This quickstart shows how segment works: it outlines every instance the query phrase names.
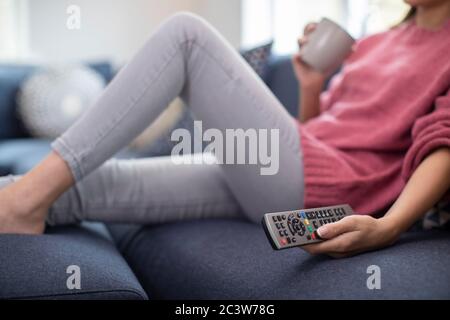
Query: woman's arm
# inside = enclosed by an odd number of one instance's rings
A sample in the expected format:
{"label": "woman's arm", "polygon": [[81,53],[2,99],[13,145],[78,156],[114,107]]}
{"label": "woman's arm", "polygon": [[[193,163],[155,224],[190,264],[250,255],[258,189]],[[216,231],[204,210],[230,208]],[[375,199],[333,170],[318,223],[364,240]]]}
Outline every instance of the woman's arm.
{"label": "woman's arm", "polygon": [[430,155],[420,164],[411,177],[400,196],[384,217],[385,222],[397,228],[397,232],[401,233],[407,230],[413,223],[419,219],[435,204],[439,201],[450,187],[450,148],[443,148],[437,150]]}
{"label": "woman's arm", "polygon": [[318,231],[320,236],[330,240],[315,244],[302,247],[312,254],[328,254],[335,257],[344,257],[390,245],[397,240],[399,236],[409,228],[419,219],[435,204],[439,201],[450,187],[450,148],[442,148],[435,151],[422,161],[413,174],[397,200],[384,217],[379,219],[368,216],[348,216],[338,222],[321,227]]}
{"label": "woman's arm", "polygon": [[300,93],[299,106],[299,122],[303,123],[313,118],[317,117],[320,113],[320,95],[322,90],[323,82],[318,85],[314,85],[310,86],[300,84],[300,90],[299,88]]}
{"label": "woman's arm", "polygon": [[326,80],[326,76],[320,72],[313,69],[302,61],[302,48],[308,41],[308,35],[315,30],[317,23],[310,23],[305,28],[303,37],[299,39],[299,45],[300,49],[299,53],[295,54],[292,61],[296,77],[299,83],[300,96],[299,103],[299,121],[303,123],[319,115],[320,113],[320,96]]}

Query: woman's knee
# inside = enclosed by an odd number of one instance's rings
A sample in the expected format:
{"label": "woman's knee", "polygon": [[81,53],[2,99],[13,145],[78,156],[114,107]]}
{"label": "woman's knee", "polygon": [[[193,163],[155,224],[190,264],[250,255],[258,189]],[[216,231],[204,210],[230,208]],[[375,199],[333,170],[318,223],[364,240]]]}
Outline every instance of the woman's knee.
{"label": "woman's knee", "polygon": [[178,12],[170,17],[166,23],[176,30],[178,35],[183,34],[188,40],[200,35],[204,34],[206,30],[212,29],[208,22],[201,17],[193,13],[189,12]]}

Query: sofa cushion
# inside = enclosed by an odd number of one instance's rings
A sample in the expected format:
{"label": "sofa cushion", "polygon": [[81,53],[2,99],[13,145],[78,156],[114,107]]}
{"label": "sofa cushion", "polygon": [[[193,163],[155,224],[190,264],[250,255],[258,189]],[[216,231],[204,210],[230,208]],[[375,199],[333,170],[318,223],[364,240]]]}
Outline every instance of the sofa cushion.
{"label": "sofa cushion", "polygon": [[[129,243],[121,245],[124,255],[146,291],[154,297],[170,299],[372,299],[408,299],[431,298],[446,299],[450,298],[450,233],[442,231],[412,232],[405,235],[395,246],[379,251],[364,254],[350,258],[337,260],[322,256],[312,256],[299,249],[275,251],[271,248],[261,227],[245,222],[229,220],[204,220],[143,228],[129,239]],[[379,266],[381,271],[381,290],[369,290],[366,285],[369,275],[366,270],[372,265]]]}
{"label": "sofa cushion", "polygon": [[[36,71],[40,67],[31,65],[11,64],[0,64],[0,140],[4,139],[25,137],[29,136],[17,115],[17,107],[16,96],[23,81]],[[101,75],[105,79],[106,83],[112,79],[113,75],[113,71],[111,65],[108,62],[88,63],[87,65]]]}
{"label": "sofa cushion", "polygon": [[272,56],[269,62],[268,71],[265,80],[271,90],[291,115],[295,117],[298,113],[298,109],[299,89],[298,82],[295,76],[290,56]]}
{"label": "sofa cushion", "polygon": [[[0,235],[0,299],[121,299],[147,299],[146,295],[130,268],[111,242],[91,230],[77,226],[73,227],[56,228],[49,230],[47,234],[42,236],[14,235]],[[80,283],[81,289],[68,289],[67,280],[74,272],[67,273],[68,266],[78,265],[80,269]]]}
{"label": "sofa cushion", "polygon": [[47,155],[50,151],[50,141],[46,140],[32,139],[13,139],[0,142],[0,171],[1,175],[12,174],[16,175],[25,173],[33,167]]}
{"label": "sofa cushion", "polygon": [[27,77],[30,74],[34,71],[36,67],[25,65],[0,65],[0,139],[17,138],[27,136],[26,132],[23,127],[16,113],[16,96],[21,84]]}
{"label": "sofa cushion", "polygon": [[51,139],[56,138],[66,131],[83,113],[95,103],[99,96],[103,93],[105,85],[105,80],[96,71],[82,65],[70,64],[72,65],[54,66],[42,68],[26,79],[22,84],[16,99],[18,103],[18,112],[23,123],[32,136],[37,137]]}
{"label": "sofa cushion", "polygon": [[271,55],[272,45],[273,47],[273,40],[268,43],[264,44],[257,47],[246,50],[241,50],[240,52],[242,56],[258,75],[260,77],[265,81],[265,77],[267,76],[268,67],[268,63]]}

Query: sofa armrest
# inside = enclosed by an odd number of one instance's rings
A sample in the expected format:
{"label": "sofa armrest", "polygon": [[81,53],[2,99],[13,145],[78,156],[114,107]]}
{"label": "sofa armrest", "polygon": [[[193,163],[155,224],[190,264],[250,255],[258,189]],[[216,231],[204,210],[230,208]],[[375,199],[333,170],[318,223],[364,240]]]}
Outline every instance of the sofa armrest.
{"label": "sofa armrest", "polygon": [[[143,299],[147,299],[147,296],[128,265],[111,242],[95,232],[79,226],[50,229],[48,233],[42,236],[16,235],[0,235],[0,299]],[[69,266],[79,266],[80,289],[68,288],[68,284],[78,284],[73,276],[79,275],[77,271],[71,270]]]}

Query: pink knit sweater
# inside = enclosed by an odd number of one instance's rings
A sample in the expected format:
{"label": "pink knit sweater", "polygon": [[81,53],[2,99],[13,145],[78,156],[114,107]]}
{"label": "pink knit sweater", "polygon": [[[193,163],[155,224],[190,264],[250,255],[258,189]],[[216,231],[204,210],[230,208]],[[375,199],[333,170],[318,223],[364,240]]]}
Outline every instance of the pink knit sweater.
{"label": "pink knit sweater", "polygon": [[341,73],[334,77],[328,91],[321,95],[321,115],[299,126],[303,150],[305,181],[305,208],[348,203],[360,214],[374,214],[388,208],[400,194],[406,182],[423,159],[438,147],[450,147],[450,19],[440,31],[431,31],[420,28],[412,21],[389,31],[366,38],[357,43],[352,54],[347,60]]}

